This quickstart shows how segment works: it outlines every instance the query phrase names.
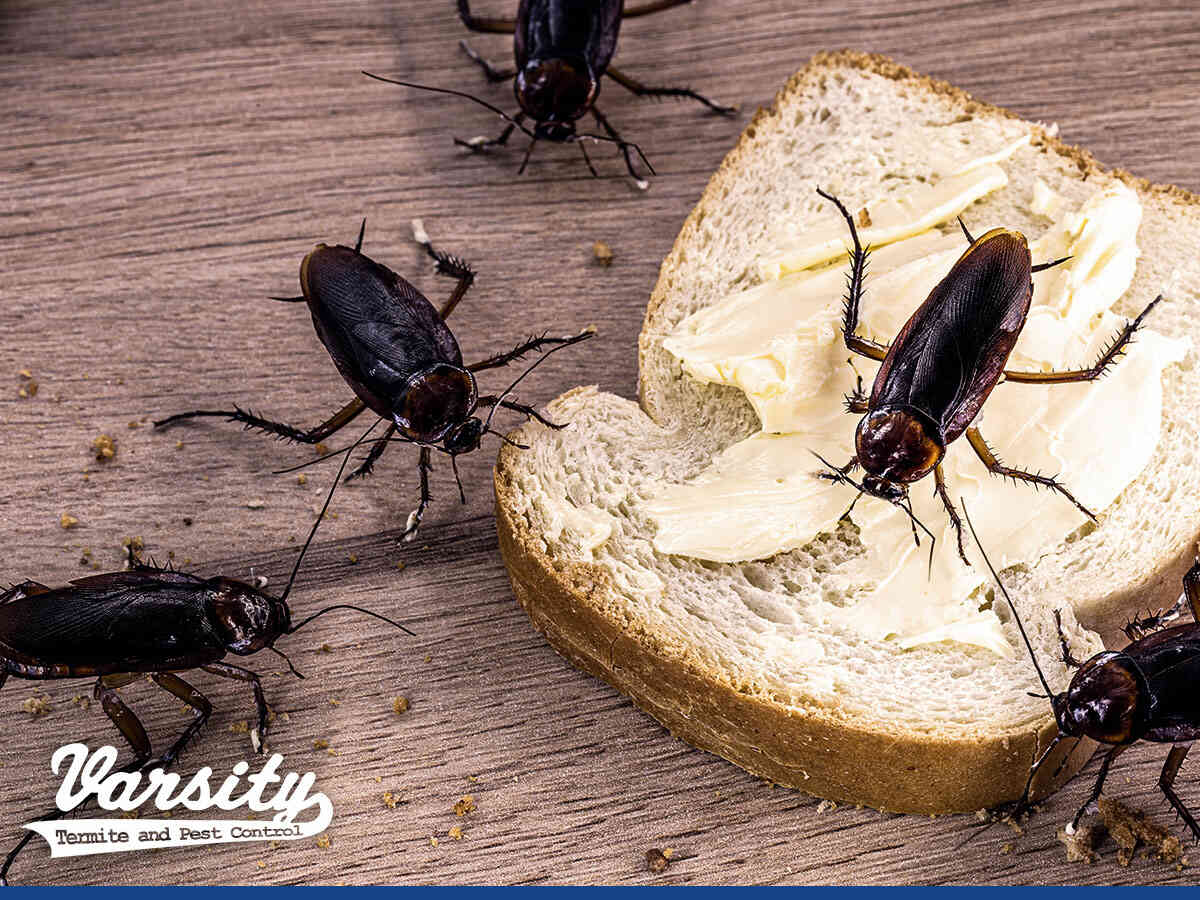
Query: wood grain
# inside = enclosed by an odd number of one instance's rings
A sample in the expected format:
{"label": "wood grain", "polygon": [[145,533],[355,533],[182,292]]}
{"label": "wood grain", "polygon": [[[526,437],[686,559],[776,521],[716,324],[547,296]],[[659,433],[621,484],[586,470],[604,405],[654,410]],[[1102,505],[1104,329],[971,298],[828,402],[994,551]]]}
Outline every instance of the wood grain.
{"label": "wood grain", "polygon": [[[347,242],[367,216],[367,250],[436,298],[449,290],[411,241],[408,220],[420,215],[437,243],[473,262],[481,277],[452,322],[468,357],[489,354],[539,330],[569,331],[594,321],[602,337],[541,367],[521,395],[539,402],[582,382],[633,395],[636,335],[658,264],[702,187],[748,118],[812,52],[846,46],[884,53],[1030,118],[1061,123],[1063,137],[1143,176],[1200,190],[1199,11],[1193,2],[1127,6],[1108,2],[811,2],[709,0],[624,25],[617,60],[628,73],[665,84],[686,84],[743,108],[736,124],[687,104],[640,102],[610,82],[601,102],[616,126],[642,146],[659,173],[648,193],[635,191],[616,156],[592,152],[603,178],[591,179],[571,147],[539,146],[524,177],[515,175],[523,144],[486,158],[456,151],[449,136],[491,133],[498,123],[485,109],[366,81],[359,69],[467,89],[511,107],[507,86],[488,86],[455,45],[465,34],[448,0],[401,3],[114,0],[52,4],[5,0],[0,18],[0,266],[4,279],[0,376],[0,502],[5,578],[60,583],[89,570],[119,568],[123,537],[141,535],[150,554],[206,572],[284,579],[334,470],[310,468],[306,485],[271,472],[313,454],[212,422],[154,434],[146,422],[158,414],[235,402],[312,426],[350,397],[299,308],[266,301],[268,294],[295,293],[298,261],[316,241]],[[469,501],[460,507],[447,471],[435,473],[436,500],[420,542],[400,547],[396,540],[416,493],[414,454],[391,449],[370,481],[341,490],[293,595],[298,613],[328,601],[359,603],[402,618],[418,635],[410,639],[361,618],[328,616],[286,645],[306,681],[283,676],[275,659],[257,660],[278,713],[273,743],[295,769],[312,769],[336,806],[331,845],[249,845],[51,862],[39,841],[13,868],[14,881],[54,883],[1019,883],[1190,883],[1192,874],[1141,859],[1121,870],[1110,855],[1092,867],[1067,865],[1053,832],[1086,789],[1077,779],[1023,837],[994,828],[960,850],[970,818],[919,819],[846,808],[822,812],[815,799],[765,785],[722,761],[679,743],[608,688],[566,666],[535,634],[513,601],[497,550],[490,506],[491,443],[461,466]],[[52,803],[49,753],[68,738],[107,743],[117,736],[101,713],[72,703],[90,684],[9,682],[0,694],[0,839],[6,843]],[[232,727],[252,713],[248,692],[201,674],[196,680],[218,708],[183,765],[226,770],[250,750]],[[1141,748],[1122,757],[1112,788],[1169,821],[1155,784],[1162,748]],[[124,692],[159,743],[184,723],[178,705],[140,684]],[[654,845],[677,851],[665,874],[647,873],[643,854]],[[117,458],[98,464],[89,443],[103,431],[118,438]],[[501,62],[511,52],[505,38],[473,36],[473,46]],[[44,687],[53,709],[35,720],[21,706]],[[617,254],[611,268],[596,267],[589,248],[603,238]],[[22,368],[40,384],[36,398],[18,398]],[[469,792],[479,808],[460,820],[451,805]],[[1200,791],[1184,769],[1183,798],[1200,804]],[[478,12],[504,16],[512,5],[488,0]],[[407,714],[391,711],[395,695],[411,698]],[[405,801],[387,809],[386,790]]]}

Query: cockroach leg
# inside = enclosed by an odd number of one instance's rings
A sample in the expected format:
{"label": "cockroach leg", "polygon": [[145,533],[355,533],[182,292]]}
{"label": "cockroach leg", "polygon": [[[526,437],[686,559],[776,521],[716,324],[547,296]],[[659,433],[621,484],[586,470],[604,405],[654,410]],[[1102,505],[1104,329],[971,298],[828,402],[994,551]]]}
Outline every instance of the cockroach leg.
{"label": "cockroach leg", "polygon": [[737,114],[736,107],[723,106],[715,103],[692,89],[686,88],[652,87],[644,85],[609,64],[606,74],[619,84],[639,97],[671,97],[688,98],[698,101],[712,111],[721,115],[730,116]]}
{"label": "cockroach leg", "polygon": [[[481,136],[469,139],[453,138],[454,144],[460,146],[477,153],[486,152],[490,147],[505,147],[516,126],[510,122],[496,138],[488,139]],[[522,118],[519,113],[517,119]]]}
{"label": "cockroach leg", "polygon": [[258,674],[248,669],[227,663],[218,662],[201,666],[203,670],[222,677],[249,683],[253,692],[258,720],[256,728],[251,732],[251,739],[255,752],[261,754],[265,752],[269,725],[269,710]]}
{"label": "cockroach leg", "polygon": [[357,397],[320,425],[306,431],[290,425],[261,418],[250,411],[236,407],[231,411],[199,410],[177,414],[154,422],[154,428],[163,428],[185,419],[203,417],[216,417],[242,423],[246,430],[257,429],[280,438],[299,443],[314,444],[321,442],[348,424],[365,409],[365,404]]}
{"label": "cockroach leg", "polygon": [[869,411],[869,397],[865,391],[862,376],[854,365],[853,358],[848,358],[847,363],[852,369],[856,377],[855,389],[844,395],[845,408],[848,413],[855,414],[862,414]]}
{"label": "cockroach leg", "polygon": [[1101,354],[1094,365],[1087,369],[1056,372],[1020,372],[1004,371],[1005,380],[1018,383],[1047,384],[1082,382],[1096,380],[1123,354],[1147,315],[1164,298],[1160,294],[1134,319],[1128,322]]}
{"label": "cockroach leg", "polygon": [[[572,344],[584,339],[583,335],[576,335],[569,337],[552,337],[545,334],[538,337],[533,337],[509,351],[489,357],[476,363],[465,366],[471,373],[506,366],[515,361],[522,359],[526,353],[540,351],[545,347]],[[590,332],[583,333],[590,337]]]}
{"label": "cockroach leg", "polygon": [[1159,779],[1159,786],[1172,807],[1191,831],[1195,840],[1200,841],[1200,827],[1193,816],[1173,790],[1173,783],[1184,760],[1190,748],[1190,743],[1184,744],[1175,744],[1169,752]]}
{"label": "cockroach leg", "polygon": [[515,20],[491,18],[478,18],[472,15],[469,4],[469,0],[457,0],[457,5],[459,16],[465,27],[472,31],[483,33],[514,34],[516,27]]}
{"label": "cockroach leg", "polygon": [[1060,645],[1062,662],[1067,666],[1071,668],[1079,668],[1083,663],[1074,657],[1063,630],[1061,610],[1055,609],[1054,614],[1057,634]]}
{"label": "cockroach leg", "polygon": [[624,9],[621,16],[625,19],[644,16],[677,7],[690,4],[693,0],[653,0],[653,1],[637,7]]}
{"label": "cockroach leg", "polygon": [[169,749],[159,757],[159,763],[165,768],[173,764],[191,740],[207,721],[212,711],[212,705],[205,696],[177,675],[167,672],[150,673],[150,678],[159,686],[185,703],[193,712],[193,720]]}
{"label": "cockroach leg", "polygon": [[554,430],[560,430],[567,427],[566,423],[556,423],[544,418],[534,407],[508,400],[501,400],[497,395],[480,396],[478,402],[481,407],[488,407],[498,405],[502,408],[520,413],[531,419],[535,420],[541,424]]}
{"label": "cockroach leg", "polygon": [[843,334],[846,347],[853,352],[876,361],[883,361],[889,348],[856,334],[866,269],[869,255],[869,248],[864,249],[860,242],[853,217],[839,199],[818,188],[817,193],[836,207],[848,225],[854,247],[850,252],[851,272],[848,278],[848,289],[844,298],[843,317]]}
{"label": "cockroach leg", "polygon": [[1102,792],[1103,786],[1112,763],[1119,754],[1125,750],[1128,745],[1116,745],[1104,757],[1098,776],[1088,798],[1079,808],[1072,819],[1068,827],[1068,833],[1073,833],[1083,817],[1098,799]]}
{"label": "cockroach leg", "polygon": [[590,174],[594,177],[599,177],[599,173],[595,168],[586,149],[586,142],[582,141],[577,141]]}
{"label": "cockroach leg", "polygon": [[965,434],[970,444],[979,458],[992,474],[1048,488],[1056,491],[1066,498],[1078,509],[1095,522],[1096,516],[1078,501],[1068,489],[1054,478],[1003,465],[982,436],[978,428],[973,426],[966,429]]}
{"label": "cockroach leg", "polygon": [[447,319],[472,285],[476,274],[469,264],[462,259],[434,248],[421,220],[415,218],[412,223],[414,239],[435,262],[435,270],[438,274],[457,279],[457,283],[449,298],[439,311],[439,315],[443,320]]}
{"label": "cockroach leg", "polygon": [[418,531],[424,514],[432,498],[429,485],[429,476],[432,469],[430,448],[426,446],[421,446],[418,465],[420,480],[420,500],[418,506],[409,515],[405,530],[400,539],[406,541],[414,540]]}
{"label": "cockroach leg", "polygon": [[648,189],[648,184],[635,169],[632,156],[630,150],[631,144],[623,139],[606,117],[594,105],[591,109],[593,116],[605,132],[617,145],[622,154],[627,167],[627,172],[634,180],[639,189],[644,190]]}
{"label": "cockroach leg", "polygon": [[139,673],[104,675],[97,679],[93,690],[94,699],[99,701],[105,713],[120,731],[135,753],[136,769],[150,758],[152,750],[151,744],[146,732],[139,719],[123,702],[117,693],[116,689],[132,683],[142,677]]}
{"label": "cockroach leg", "polygon": [[497,68],[472,49],[465,40],[460,40],[459,45],[465,54],[481,68],[489,82],[496,83],[512,79],[516,74],[515,68]]}
{"label": "cockroach leg", "polygon": [[393,422],[381,437],[373,445],[371,449],[360,465],[344,478],[346,482],[360,478],[364,478],[370,475],[375,464],[387,448],[389,440],[398,428]]}
{"label": "cockroach leg", "polygon": [[942,501],[956,533],[958,551],[960,558],[966,566],[971,566],[966,556],[964,547],[962,522],[947,490],[943,468],[939,463],[934,470],[936,492]]}

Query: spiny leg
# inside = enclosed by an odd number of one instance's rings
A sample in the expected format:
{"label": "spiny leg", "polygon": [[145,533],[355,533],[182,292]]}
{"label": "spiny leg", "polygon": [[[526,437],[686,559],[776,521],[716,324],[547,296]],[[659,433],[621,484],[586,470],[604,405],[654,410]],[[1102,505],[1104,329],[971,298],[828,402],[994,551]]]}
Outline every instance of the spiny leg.
{"label": "spiny leg", "polygon": [[1173,783],[1184,760],[1190,748],[1190,743],[1185,744],[1175,744],[1169,752],[1158,782],[1160,788],[1173,808],[1188,827],[1196,840],[1200,842],[1200,828],[1195,819],[1173,790]]}
{"label": "spiny leg", "polygon": [[412,224],[414,239],[436,263],[435,269],[438,274],[457,279],[457,283],[450,296],[439,312],[440,317],[445,321],[475,281],[475,274],[470,265],[460,258],[434,248],[421,220],[413,219]]}
{"label": "spiny leg", "polygon": [[1079,668],[1083,663],[1074,657],[1062,627],[1062,617],[1061,610],[1056,609],[1054,613],[1057,635],[1060,643],[1061,655],[1062,660],[1065,665],[1072,668]]}
{"label": "spiny leg", "polygon": [[236,407],[231,411],[199,410],[177,414],[154,422],[154,428],[163,428],[185,419],[203,417],[217,417],[243,424],[245,430],[257,429],[280,438],[299,443],[314,444],[321,442],[348,424],[365,409],[365,404],[357,398],[347,404],[325,422],[311,429],[305,430],[287,424],[261,418],[250,411]]}
{"label": "spiny leg", "polygon": [[258,674],[250,670],[227,663],[217,662],[200,667],[205,671],[223,677],[248,683],[251,685],[257,710],[258,722],[256,727],[250,735],[254,751],[260,754],[265,751],[269,726],[269,710]]}
{"label": "spiny leg", "polygon": [[212,705],[205,696],[181,678],[169,672],[151,673],[150,678],[159,686],[181,700],[192,710],[193,720],[185,729],[168,751],[159,757],[159,762],[164,768],[173,764],[191,740],[207,721],[212,711]]}
{"label": "spiny leg", "polygon": [[[114,688],[131,683],[142,676],[135,674],[118,674],[99,677],[94,686],[94,697],[101,702],[103,709],[129,743],[134,752],[134,759],[117,771],[122,772],[132,772],[141,769],[152,756],[151,744],[143,726],[132,711],[123,703]],[[28,831],[21,837],[0,866],[0,886],[8,886],[7,876],[12,864],[37,832]],[[86,800],[71,810],[61,810],[57,806],[40,817],[37,821],[50,821],[60,819],[77,809],[83,809],[90,800]]]}
{"label": "spiny leg", "polygon": [[1090,368],[1057,372],[1020,372],[1004,371],[1005,380],[1018,383],[1041,384],[1049,384],[1092,381],[1101,377],[1112,364],[1123,354],[1147,315],[1164,298],[1160,294],[1134,319],[1128,322]]}
{"label": "spiny leg", "polygon": [[711,110],[721,115],[730,116],[737,114],[737,107],[730,107],[717,104],[690,88],[651,87],[644,85],[610,65],[606,70],[606,74],[619,84],[638,96],[669,97],[689,98],[696,100]]}
{"label": "spiny leg", "polygon": [[1181,617],[1185,610],[1191,609],[1194,621],[1200,622],[1200,618],[1197,614],[1197,608],[1200,603],[1200,560],[1185,574],[1183,581],[1183,590],[1173,605],[1167,610],[1160,609],[1156,614],[1148,612],[1146,618],[1132,618],[1122,629],[1130,641],[1137,640],[1151,633],[1167,626]]}
{"label": "spiny leg", "polygon": [[635,181],[636,186],[642,190],[646,190],[649,186],[648,182],[636,171],[630,150],[631,144],[623,139],[606,117],[594,105],[591,110],[593,116],[605,132],[618,146],[626,164],[628,173]]}
{"label": "spiny leg", "polygon": [[843,334],[846,347],[853,352],[877,361],[883,361],[889,348],[875,342],[859,336],[855,333],[857,328],[865,275],[869,253],[869,248],[864,249],[860,243],[853,217],[839,199],[818,188],[817,192],[820,196],[834,204],[848,225],[854,247],[850,253],[851,270],[848,280],[848,289],[844,298],[843,319]]}
{"label": "spiny leg", "polygon": [[470,46],[465,40],[460,40],[459,45],[465,54],[481,68],[489,82],[496,83],[513,78],[516,74],[515,68],[507,68],[501,69],[494,66],[475,51]]}
{"label": "spiny leg", "polygon": [[1108,774],[1111,764],[1118,755],[1125,750],[1128,745],[1114,746],[1105,756],[1100,768],[1097,779],[1088,798],[1080,807],[1072,819],[1068,831],[1073,832],[1092,804],[1096,802],[1102,792],[1103,784]]}
{"label": "spiny leg", "polygon": [[500,407],[520,413],[531,419],[535,420],[546,427],[556,430],[564,429],[568,425],[553,422],[543,417],[535,408],[515,401],[503,400],[493,395],[478,397],[479,406],[490,407],[499,404]]}
{"label": "spiny leg", "polygon": [[587,331],[568,337],[551,337],[544,333],[538,337],[532,337],[510,350],[466,366],[472,373],[506,366],[513,362],[521,360],[527,353],[540,351],[546,347],[572,344],[590,338],[594,332]]}
{"label": "spiny leg", "polygon": [[622,18],[633,18],[648,15],[680,6],[690,4],[693,0],[651,0],[653,1],[637,7],[624,9],[622,13]]}
{"label": "spiny leg", "polygon": [[472,15],[469,5],[469,0],[457,0],[457,5],[459,16],[465,27],[472,31],[484,33],[514,34],[517,23],[513,20],[490,18],[478,18]]}
{"label": "spiny leg", "polygon": [[397,426],[393,423],[388,428],[382,437],[377,440],[361,464],[356,468],[345,478],[346,482],[359,478],[364,478],[371,473],[376,462],[387,448],[389,439],[397,431]]}
{"label": "spiny leg", "polygon": [[934,471],[936,492],[942,501],[949,518],[956,532],[958,551],[960,558],[966,566],[971,566],[967,558],[964,547],[962,521],[950,497],[947,489],[942,465],[938,464]]}
{"label": "spiny leg", "polygon": [[967,439],[979,458],[992,474],[1011,478],[1015,481],[1021,481],[1055,490],[1071,502],[1078,509],[1095,522],[1096,516],[1079,502],[1068,489],[1054,478],[1003,465],[982,436],[978,428],[969,426],[965,432]]}
{"label": "spiny leg", "polygon": [[429,475],[432,469],[430,448],[422,446],[420,452],[418,465],[420,480],[420,498],[418,506],[409,514],[405,530],[401,536],[402,541],[411,541],[415,539],[425,512],[431,500],[431,495],[429,485]]}

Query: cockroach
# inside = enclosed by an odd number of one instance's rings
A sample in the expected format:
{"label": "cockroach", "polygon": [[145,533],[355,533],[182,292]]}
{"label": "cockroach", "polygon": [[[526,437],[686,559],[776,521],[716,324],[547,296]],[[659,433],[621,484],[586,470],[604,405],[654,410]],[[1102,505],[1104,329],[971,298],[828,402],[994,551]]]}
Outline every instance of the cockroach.
{"label": "cockroach", "polygon": [[[855,455],[841,468],[822,460],[832,471],[821,476],[848,484],[865,493],[904,508],[909,485],[933,473],[937,492],[956,531],[959,555],[966,564],[961,521],[950,498],[941,465],[948,445],[963,435],[990,473],[1058,492],[1092,520],[1096,518],[1057,478],[1003,464],[973,422],[999,379],[1022,384],[1057,384],[1097,380],[1122,355],[1147,315],[1162,299],[1161,294],[1121,329],[1090,368],[1047,372],[1010,371],[1004,367],[1025,323],[1032,300],[1032,273],[1066,262],[1066,258],[1033,266],[1025,235],[998,227],[975,239],[959,219],[968,248],[918,308],[889,347],[856,334],[869,249],[862,248],[853,217],[837,198],[819,189],[817,194],[833,203],[847,223],[853,243],[842,324],[845,346],[852,352],[881,363],[868,397],[861,384],[845,398],[848,413],[863,414],[855,433]],[[853,481],[848,474],[861,465],[864,475],[860,484]]]}
{"label": "cockroach", "polygon": [[[507,124],[496,138],[455,139],[456,144],[477,153],[505,145],[516,128],[532,138],[518,172],[523,173],[537,140],[578,144],[592,176],[598,175],[586,151],[585,141],[609,141],[619,147],[629,174],[643,191],[649,184],[635,169],[633,155],[637,154],[653,175],[655,171],[637,145],[624,140],[595,104],[605,75],[639,97],[672,97],[693,99],[717,114],[732,116],[737,109],[720,105],[689,88],[649,87],[611,65],[622,19],[635,18],[686,4],[692,0],[655,0],[626,10],[623,0],[520,0],[515,20],[482,18],[472,15],[469,0],[457,0],[461,22],[472,32],[514,34],[515,69],[498,69],[473,51],[465,41],[459,45],[493,83],[512,79],[519,112],[512,117],[491,104],[463,92],[390,79],[363,72],[371,78],[408,87],[455,95],[479,103],[502,117]],[[605,135],[578,133],[577,122],[590,112]],[[533,129],[523,123],[532,121]]]}
{"label": "cockroach", "polygon": [[[1064,665],[1076,670],[1065,692],[1055,694],[1045,678],[1016,608],[981,545],[968,515],[966,519],[985,562],[1009,605],[1051,707],[1059,732],[1033,763],[1022,795],[1006,812],[1015,821],[1029,810],[1033,779],[1061,741],[1088,738],[1108,748],[1091,792],[1072,818],[1067,831],[1072,832],[1099,797],[1113,762],[1122,752],[1140,740],[1172,744],[1159,778],[1159,788],[1196,840],[1200,841],[1200,826],[1172,788],[1192,742],[1200,736],[1200,703],[1196,687],[1200,679],[1200,558],[1183,577],[1183,590],[1172,610],[1129,622],[1124,631],[1131,642],[1122,651],[1103,651],[1082,662],[1074,658],[1062,629],[1061,610],[1054,613]],[[1186,610],[1191,612],[1192,622],[1164,628]]]}
{"label": "cockroach", "polygon": [[[96,678],[92,693],[133,750],[134,757],[121,771],[132,772],[155,766],[166,768],[173,764],[212,713],[211,701],[177,674],[194,668],[251,685],[258,722],[249,735],[255,752],[265,752],[270,716],[259,674],[224,660],[228,655],[247,656],[266,649],[283,657],[295,675],[303,677],[274,645],[279,638],[296,633],[318,617],[335,610],[349,609],[371,616],[412,634],[404,625],[369,610],[345,604],[329,605],[294,625],[287,600],[306,553],[320,525],[350,455],[346,456],[281,594],[276,598],[255,585],[225,577],[207,578],[139,561],[130,545],[128,570],[85,577],[55,590],[35,581],[24,581],[0,595],[0,687],[10,677],[33,680]],[[152,743],[137,716],[120,698],[118,689],[145,676],[189,707],[193,719],[165,752],[152,760]],[[5,884],[10,866],[35,832],[26,833],[0,866],[0,884]],[[53,809],[43,819],[61,818],[66,811]]]}
{"label": "cockroach", "polygon": [[[478,449],[497,409],[513,410],[552,428],[565,427],[547,420],[532,408],[508,398],[518,383],[553,352],[592,337],[594,327],[570,337],[534,336],[510,350],[465,366],[458,343],[445,321],[474,282],[475,272],[465,261],[435,249],[419,220],[413,220],[414,236],[436,263],[436,272],[457,279],[456,287],[439,311],[406,279],[362,253],[365,219],[354,247],[319,245],[304,258],[300,270],[301,296],[270,298],[286,302],[307,302],[317,334],[343,378],[357,396],[328,419],[310,430],[266,419],[238,406],[229,411],[197,410],[176,414],[154,422],[156,429],[196,417],[221,417],[290,441],[316,445],[337,432],[368,408],[390,424],[348,480],[368,475],[388,445],[395,440],[419,446],[420,501],[408,518],[403,539],[414,539],[431,497],[429,483],[434,449],[448,455],[457,480],[456,457]],[[498,395],[479,395],[474,373],[505,366],[547,346],[551,348]],[[484,422],[474,414],[484,407],[492,409]],[[459,481],[460,499],[467,502]]]}

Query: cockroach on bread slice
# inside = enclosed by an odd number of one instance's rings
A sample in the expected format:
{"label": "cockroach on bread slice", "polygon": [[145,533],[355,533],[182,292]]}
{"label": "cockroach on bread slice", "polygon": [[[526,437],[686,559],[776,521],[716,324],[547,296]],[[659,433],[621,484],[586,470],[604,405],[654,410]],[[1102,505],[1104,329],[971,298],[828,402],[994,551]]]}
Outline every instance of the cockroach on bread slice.
{"label": "cockroach on bread slice", "polygon": [[[1002,464],[973,422],[999,380],[1028,384],[1055,384],[1097,380],[1119,358],[1148,314],[1163,297],[1159,294],[1135,319],[1126,323],[1091,368],[1048,372],[1015,372],[1003,368],[1026,322],[1033,296],[1032,273],[1066,262],[1066,258],[1033,266],[1026,238],[1020,232],[996,227],[976,239],[959,220],[969,247],[915,312],[889,347],[856,334],[869,250],[861,246],[853,217],[837,198],[819,189],[818,194],[835,205],[847,223],[853,243],[842,324],[845,346],[852,352],[881,363],[869,397],[860,384],[846,399],[847,412],[863,415],[855,432],[855,455],[841,468],[821,459],[832,471],[821,475],[898,506],[918,525],[907,502],[909,485],[933,473],[937,492],[955,529],[960,557],[967,563],[960,517],[949,495],[941,465],[947,446],[963,435],[990,473],[1056,491],[1092,519],[1096,518],[1058,479]],[[865,473],[859,484],[849,474],[860,466]]]}

